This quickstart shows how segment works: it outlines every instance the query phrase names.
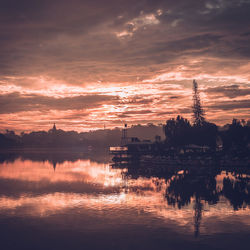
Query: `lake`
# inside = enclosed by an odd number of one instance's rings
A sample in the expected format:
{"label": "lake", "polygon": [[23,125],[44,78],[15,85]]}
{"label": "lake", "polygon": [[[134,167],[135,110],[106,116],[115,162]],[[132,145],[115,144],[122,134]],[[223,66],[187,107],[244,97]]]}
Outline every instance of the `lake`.
{"label": "lake", "polygon": [[250,243],[250,180],[249,169],[232,170],[207,167],[179,168],[178,170],[168,167],[163,171],[156,171],[136,165],[110,166],[108,156],[94,155],[82,157],[59,157],[60,153],[55,154],[42,152],[44,154],[8,155],[0,158],[0,229],[1,249],[62,249],[208,249],[249,249]]}

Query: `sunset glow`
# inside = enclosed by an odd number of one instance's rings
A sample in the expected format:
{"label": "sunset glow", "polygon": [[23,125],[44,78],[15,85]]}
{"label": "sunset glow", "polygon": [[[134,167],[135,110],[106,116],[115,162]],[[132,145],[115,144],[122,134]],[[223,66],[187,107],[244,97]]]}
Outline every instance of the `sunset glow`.
{"label": "sunset glow", "polygon": [[1,250],[17,250],[28,249],[45,250],[83,249],[92,250],[181,250],[185,249],[222,250],[249,249],[250,211],[250,53],[250,0],[95,0],[0,0],[0,220]]}
{"label": "sunset glow", "polygon": [[191,118],[191,94],[192,80],[196,78],[200,87],[203,104],[209,121],[219,124],[230,122],[232,118],[249,119],[250,115],[249,27],[250,23],[248,16],[249,1],[190,1],[173,2],[169,1],[157,1],[157,4],[150,4],[146,1],[141,1],[136,5],[129,0],[121,4],[114,1],[104,4],[101,0],[95,5],[89,4],[87,0],[82,3],[62,1],[58,2],[43,1],[37,7],[24,4],[12,9],[7,2],[1,9],[2,20],[0,27],[2,35],[0,50],[1,57],[0,82],[1,87],[0,92],[0,130],[10,129],[18,132],[36,130],[48,130],[54,122],[62,129],[68,130],[85,131],[102,128],[104,123],[109,128],[120,127],[125,121],[130,124],[163,123],[168,119],[179,114],[187,118]]}

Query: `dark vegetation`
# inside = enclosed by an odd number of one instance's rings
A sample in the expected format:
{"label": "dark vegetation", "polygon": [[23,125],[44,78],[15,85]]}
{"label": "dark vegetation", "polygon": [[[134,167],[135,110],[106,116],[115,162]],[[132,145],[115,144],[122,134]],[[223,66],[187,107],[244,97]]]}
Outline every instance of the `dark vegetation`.
{"label": "dark vegetation", "polygon": [[191,125],[189,121],[178,115],[176,119],[171,119],[167,121],[164,127],[164,131],[166,136],[165,144],[169,146],[179,147],[187,145],[193,144],[201,146],[208,146],[211,150],[215,150],[219,147],[223,148],[223,150],[243,150],[249,147],[250,139],[250,121],[246,122],[242,120],[233,119],[232,123],[226,125],[222,127],[219,127],[215,124],[204,121],[201,125]]}
{"label": "dark vegetation", "polygon": [[233,119],[231,124],[228,124],[222,127],[218,127],[216,124],[206,121],[205,117],[205,113],[201,105],[198,88],[198,85],[196,81],[193,81],[193,125],[186,119],[180,116],[175,119],[173,118],[166,121],[166,125],[164,125],[164,130],[166,138],[165,142],[166,146],[176,148],[181,147],[192,144],[200,146],[204,146],[208,147],[212,151],[222,149],[226,151],[248,151],[250,144],[250,121],[241,120]]}

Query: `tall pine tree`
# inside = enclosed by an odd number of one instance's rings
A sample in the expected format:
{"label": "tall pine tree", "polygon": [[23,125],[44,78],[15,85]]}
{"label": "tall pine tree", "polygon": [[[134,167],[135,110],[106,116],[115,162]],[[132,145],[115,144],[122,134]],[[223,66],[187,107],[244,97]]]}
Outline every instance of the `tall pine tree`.
{"label": "tall pine tree", "polygon": [[205,120],[205,113],[201,105],[199,92],[198,88],[198,84],[194,79],[193,82],[193,114],[194,126],[196,126],[200,127],[204,124]]}

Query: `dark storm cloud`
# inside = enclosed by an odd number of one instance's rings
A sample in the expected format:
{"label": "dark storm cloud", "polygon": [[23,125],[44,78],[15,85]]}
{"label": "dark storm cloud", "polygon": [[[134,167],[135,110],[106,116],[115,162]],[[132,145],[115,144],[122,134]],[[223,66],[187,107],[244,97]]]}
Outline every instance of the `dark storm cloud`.
{"label": "dark storm cloud", "polygon": [[119,99],[117,97],[105,95],[83,95],[71,97],[58,98],[33,94],[29,95],[22,95],[16,91],[15,93],[0,95],[0,113],[3,114],[19,112],[24,111],[29,111],[62,110],[60,111],[69,110],[78,110],[94,108],[100,107],[103,103],[116,103]]}
{"label": "dark storm cloud", "polygon": [[235,98],[237,97],[250,95],[250,88],[240,88],[240,86],[238,85],[230,85],[228,86],[220,86],[206,89],[206,92],[211,94],[218,95],[222,95],[231,98]]}
{"label": "dark storm cloud", "polygon": [[174,95],[176,96],[170,96],[169,99],[178,99],[182,98],[182,96],[178,96]]}
{"label": "dark storm cloud", "polygon": [[220,101],[215,104],[209,105],[209,106],[205,108],[207,108],[211,110],[215,110],[232,111],[242,109],[250,109],[250,100],[236,100],[234,101]]}
{"label": "dark storm cloud", "polygon": [[[196,1],[144,0],[138,1],[126,0],[100,0],[70,1],[62,0],[50,1],[46,0],[28,1],[10,0],[6,1],[0,0],[0,74],[5,75],[46,75],[60,79],[64,79],[71,83],[80,84],[99,79],[109,81],[125,80],[134,81],[138,75],[142,77],[150,74],[150,67],[164,68],[169,67],[174,60],[180,60],[184,56],[195,56],[204,55],[216,57],[230,56],[232,58],[249,58],[250,54],[249,47],[249,36],[241,36],[249,32],[250,20],[249,14],[250,8],[249,1],[220,0]],[[123,31],[130,32],[128,36],[117,38],[116,34]],[[153,15],[151,25],[147,15]]]}

